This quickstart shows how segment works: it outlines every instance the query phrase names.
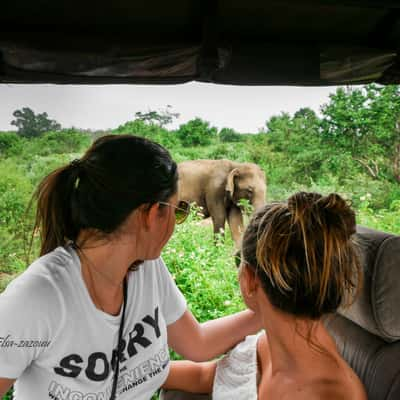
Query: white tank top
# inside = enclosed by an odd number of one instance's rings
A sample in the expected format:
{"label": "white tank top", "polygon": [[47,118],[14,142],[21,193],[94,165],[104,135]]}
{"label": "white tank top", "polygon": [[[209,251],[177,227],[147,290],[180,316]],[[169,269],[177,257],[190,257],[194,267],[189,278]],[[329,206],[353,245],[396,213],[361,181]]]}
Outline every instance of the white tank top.
{"label": "white tank top", "polygon": [[244,341],[240,343],[222,358],[218,361],[214,380],[212,400],[257,400],[257,388],[259,378],[257,364],[257,341],[259,337],[264,332],[260,332],[259,334],[246,337]]}

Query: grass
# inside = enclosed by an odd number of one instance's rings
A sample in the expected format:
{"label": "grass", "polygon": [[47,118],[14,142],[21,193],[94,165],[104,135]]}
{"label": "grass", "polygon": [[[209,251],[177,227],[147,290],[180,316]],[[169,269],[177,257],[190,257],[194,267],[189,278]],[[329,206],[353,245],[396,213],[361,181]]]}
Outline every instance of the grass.
{"label": "grass", "polygon": [[194,210],[187,223],[177,226],[174,234],[163,252],[163,257],[178,286],[185,295],[190,309],[200,322],[217,318],[240,310],[244,308],[241,298],[237,278],[237,270],[234,264],[234,247],[229,231],[224,240],[221,236],[214,242],[212,231],[212,225],[203,226]]}

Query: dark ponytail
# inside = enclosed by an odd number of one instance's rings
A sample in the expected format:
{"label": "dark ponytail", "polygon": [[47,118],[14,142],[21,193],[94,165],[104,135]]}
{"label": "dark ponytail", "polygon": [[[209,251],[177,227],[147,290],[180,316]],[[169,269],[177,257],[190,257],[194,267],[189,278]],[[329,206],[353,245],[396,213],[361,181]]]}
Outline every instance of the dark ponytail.
{"label": "dark ponytail", "polygon": [[42,180],[32,198],[37,201],[37,208],[34,232],[39,230],[41,242],[40,256],[46,254],[59,246],[65,245],[69,241],[75,241],[81,229],[93,229],[101,234],[109,234],[117,230],[133,210],[143,204],[151,204],[161,201],[165,201],[177,191],[177,166],[166,149],[147,139],[130,135],[107,135],[95,141],[80,160],[75,160],[69,164],[54,171]]}
{"label": "dark ponytail", "polygon": [[72,213],[71,207],[72,203],[72,196],[74,189],[74,185],[78,177],[78,170],[71,164],[55,170],[42,180],[35,192],[33,197],[37,200],[37,208],[35,222],[35,232],[38,228],[40,233],[41,246],[40,255],[44,255],[60,245],[65,243],[66,238],[73,238],[77,236],[77,229],[71,217]]}

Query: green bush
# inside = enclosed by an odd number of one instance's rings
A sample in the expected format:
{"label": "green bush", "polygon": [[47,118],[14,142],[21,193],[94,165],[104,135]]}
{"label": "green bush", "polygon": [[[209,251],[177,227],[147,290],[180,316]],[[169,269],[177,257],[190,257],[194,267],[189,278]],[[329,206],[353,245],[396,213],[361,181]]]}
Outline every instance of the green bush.
{"label": "green bush", "polygon": [[136,120],[130,121],[120,126],[116,129],[111,132],[117,134],[129,134],[138,136],[145,137],[162,145],[168,149],[175,147],[179,144],[179,140],[176,134],[156,124],[152,123],[147,123],[141,120],[137,119]]}
{"label": "green bush", "polygon": [[217,129],[214,127],[210,127],[209,122],[201,120],[200,118],[196,118],[184,124],[180,125],[180,126],[176,133],[182,145],[187,146],[203,146],[210,145],[217,137]]}
{"label": "green bush", "polygon": [[22,150],[22,146],[23,140],[14,132],[0,132],[0,158],[4,158],[12,156],[19,154]]}
{"label": "green bush", "polygon": [[237,133],[234,129],[228,128],[222,128],[219,133],[219,135],[218,135],[221,142],[239,142],[243,140],[244,140],[241,134]]}
{"label": "green bush", "polygon": [[186,147],[180,146],[172,149],[171,148],[171,152],[172,156],[176,162],[180,162],[188,160],[201,159],[205,159],[209,157],[210,146],[192,147]]}
{"label": "green bush", "polygon": [[65,130],[47,133],[41,136],[36,142],[38,147],[43,150],[36,153],[42,155],[48,155],[83,152],[91,143],[91,137],[86,133],[84,133],[70,129],[65,129]]}
{"label": "green bush", "polygon": [[24,165],[26,177],[30,180],[35,187],[42,179],[54,170],[68,163],[72,160],[81,156],[81,153],[74,153],[68,154],[55,154],[44,156],[40,155],[34,156]]}
{"label": "green bush", "polygon": [[400,234],[400,201],[398,200],[393,201],[390,209],[375,210],[370,206],[373,199],[371,194],[368,192],[360,197],[360,206],[358,210],[357,217],[357,222],[361,225],[396,234]]}
{"label": "green bush", "polygon": [[3,398],[3,400],[12,400],[12,390],[10,390],[10,391],[6,393],[6,394]]}
{"label": "green bush", "polygon": [[0,272],[13,273],[18,271],[21,266],[19,258],[23,258],[25,251],[24,243],[31,228],[32,215],[26,213],[27,206],[33,189],[32,185],[28,178],[18,166],[10,160],[0,162]]}
{"label": "green bush", "polygon": [[212,225],[204,226],[199,215],[199,209],[194,206],[188,221],[181,225],[177,225],[174,234],[163,252],[163,257],[178,286],[185,295],[190,309],[199,321],[205,321],[236,312],[244,308],[239,289],[237,277],[237,270],[234,263],[234,245],[228,231],[225,238],[220,237],[214,244]]}
{"label": "green bush", "polygon": [[48,157],[65,154],[69,154],[73,153],[80,154],[89,146],[92,141],[91,136],[87,133],[71,130],[64,130],[60,131],[46,133],[36,138],[22,138],[20,136],[18,144],[7,157],[13,157],[17,163],[26,165],[27,164],[32,163],[32,160],[39,156]]}

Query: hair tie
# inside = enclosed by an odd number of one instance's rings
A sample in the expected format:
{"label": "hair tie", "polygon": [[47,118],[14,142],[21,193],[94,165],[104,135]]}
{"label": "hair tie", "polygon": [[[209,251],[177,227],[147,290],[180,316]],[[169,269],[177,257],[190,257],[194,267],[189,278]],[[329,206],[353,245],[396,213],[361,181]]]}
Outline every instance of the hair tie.
{"label": "hair tie", "polygon": [[75,159],[70,162],[69,167],[72,171],[76,171],[76,174],[74,174],[76,177],[73,184],[75,189],[77,189],[79,185],[81,172],[82,168],[82,160],[78,159]]}
{"label": "hair tie", "polygon": [[84,161],[85,160],[79,159],[75,159],[71,161],[68,167],[70,170],[75,171],[76,171],[79,176],[82,171],[83,171]]}
{"label": "hair tie", "polygon": [[73,168],[77,168],[81,167],[82,163],[83,162],[79,159],[75,159],[70,162],[70,167]]}

